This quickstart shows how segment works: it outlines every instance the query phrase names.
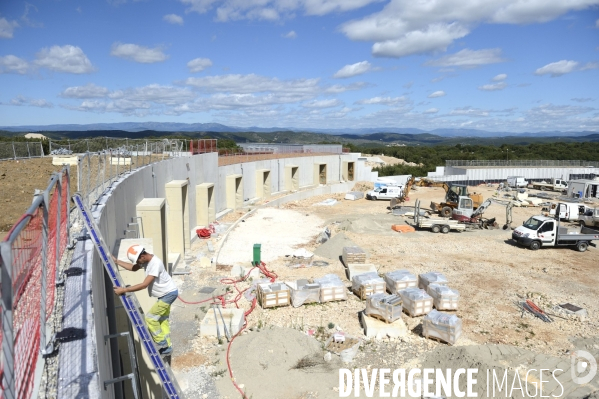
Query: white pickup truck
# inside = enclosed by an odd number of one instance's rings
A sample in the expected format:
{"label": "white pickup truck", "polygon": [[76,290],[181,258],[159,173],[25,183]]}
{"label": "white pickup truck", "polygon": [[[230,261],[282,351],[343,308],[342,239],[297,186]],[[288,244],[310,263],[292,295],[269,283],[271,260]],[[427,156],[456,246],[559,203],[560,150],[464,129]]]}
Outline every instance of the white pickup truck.
{"label": "white pickup truck", "polygon": [[599,239],[599,232],[585,227],[579,229],[569,229],[565,227],[560,227],[560,223],[559,219],[545,216],[533,216],[512,232],[512,239],[518,244],[529,248],[536,251],[542,247],[575,246],[578,251],[582,252],[586,251],[589,245],[596,246],[591,241]]}
{"label": "white pickup truck", "polygon": [[527,186],[534,189],[543,190],[549,190],[566,192],[568,187],[567,181],[560,179],[551,179],[551,183],[539,182],[533,182]]}
{"label": "white pickup truck", "polygon": [[403,186],[382,186],[370,191],[366,192],[366,198],[372,200],[377,200],[379,199],[388,200],[399,197],[403,191]]}

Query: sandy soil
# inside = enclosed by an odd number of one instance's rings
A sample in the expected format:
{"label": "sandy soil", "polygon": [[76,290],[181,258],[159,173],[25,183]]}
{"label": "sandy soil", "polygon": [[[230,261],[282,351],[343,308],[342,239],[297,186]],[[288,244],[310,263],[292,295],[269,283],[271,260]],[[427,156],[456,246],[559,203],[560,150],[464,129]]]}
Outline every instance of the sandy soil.
{"label": "sandy soil", "polygon": [[[380,274],[399,269],[407,269],[416,274],[437,270],[447,275],[449,286],[460,291],[460,309],[455,313],[463,320],[463,335],[457,346],[471,346],[476,354],[491,344],[507,345],[534,355],[540,353],[559,360],[576,347],[572,340],[587,339],[599,348],[597,335],[599,303],[599,275],[596,268],[599,263],[599,250],[592,247],[583,254],[568,248],[545,248],[534,252],[510,243],[511,232],[499,229],[435,234],[428,231],[401,234],[391,230],[391,224],[411,224],[414,220],[389,214],[387,201],[345,201],[340,194],[321,196],[287,204],[281,207],[305,215],[301,219],[304,242],[302,247],[313,252],[320,246],[315,239],[325,225],[330,228],[334,236],[341,233],[368,252],[368,262],[377,265]],[[421,317],[401,316],[410,333],[398,339],[366,340],[357,316],[366,306],[356,295],[349,294],[347,301],[272,309],[256,308],[248,317],[248,334],[262,334],[278,328],[290,328],[306,333],[322,332],[321,341],[332,332],[328,325],[365,340],[351,367],[380,367],[397,368],[421,364],[447,345],[422,338]],[[350,286],[343,265],[335,254],[341,255],[342,247],[327,248],[327,257],[314,257],[329,262],[327,267],[290,268],[288,258],[279,256],[268,263],[267,267],[277,273],[279,281],[316,278],[331,273],[337,274]],[[225,288],[218,281],[228,274],[228,268],[218,268],[214,271],[202,271],[185,277],[181,296],[195,301],[204,297],[197,293],[199,286],[213,286],[224,292]],[[251,392],[252,381],[271,381],[269,372],[249,363],[234,361],[233,371],[248,388],[248,396],[267,398],[283,397],[277,389]],[[190,336],[182,352],[194,353],[205,358],[204,367],[218,361],[222,369],[222,353],[215,349],[215,339]],[[231,231],[230,240],[246,239],[247,231],[259,231],[267,223],[277,223],[276,210],[270,210],[269,219],[249,216],[243,224],[244,229]],[[546,323],[520,311],[515,303],[522,298],[529,298],[550,313],[557,314],[553,323]],[[410,196],[409,205],[419,198],[423,206],[444,198],[442,188],[417,188]],[[311,392],[314,396],[309,396],[299,387],[284,397],[339,397],[332,384],[328,382]],[[557,304],[569,302],[588,309],[589,317],[582,319],[558,313]],[[539,207],[514,207],[514,228],[530,216],[541,212]],[[173,309],[173,319],[192,314],[200,321],[205,313],[200,306],[186,305],[185,309]],[[505,208],[493,204],[484,215],[504,224]],[[216,375],[222,397],[237,398],[235,391],[222,387],[229,377]],[[471,187],[470,191],[481,192],[486,199],[496,191],[490,187]],[[284,240],[294,238],[294,229],[281,209],[281,216],[289,228]],[[327,198],[339,199],[336,205],[325,207],[313,205]],[[232,347],[233,356],[240,357],[247,348],[235,342]],[[271,245],[276,245],[278,236],[283,244],[282,232],[267,237]],[[248,252],[246,248],[224,246],[223,251]],[[306,240],[305,229],[312,229],[313,240]],[[241,298],[239,305],[249,309],[249,302]],[[241,290],[251,283],[237,283]],[[260,237],[256,236],[249,239],[260,243]],[[308,227],[307,219],[315,219]],[[193,244],[205,246],[205,242]]]}

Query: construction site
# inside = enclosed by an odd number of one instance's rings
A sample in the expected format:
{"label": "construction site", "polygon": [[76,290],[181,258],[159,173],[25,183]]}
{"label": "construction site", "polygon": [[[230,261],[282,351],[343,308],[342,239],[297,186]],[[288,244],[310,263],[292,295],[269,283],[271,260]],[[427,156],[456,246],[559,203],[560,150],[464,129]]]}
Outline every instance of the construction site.
{"label": "construction site", "polygon": [[[470,185],[463,180],[406,177],[399,193],[386,201],[380,192],[394,184],[382,185],[358,154],[303,154],[221,165],[217,153],[173,157],[113,174],[111,184],[75,196],[69,219],[73,245],[66,251],[57,272],[66,276],[56,295],[63,302],[45,327],[48,337],[70,328],[80,333],[40,344],[47,351],[31,382],[39,397],[140,398],[205,398],[316,399],[346,397],[374,397],[365,385],[350,395],[340,380],[340,370],[479,368],[475,394],[488,398],[489,370],[507,370],[507,380],[543,384],[542,370],[561,370],[540,391],[506,390],[492,397],[530,397],[599,398],[599,375],[581,384],[572,376],[591,372],[599,355],[599,276],[598,227],[581,225],[577,219],[560,219],[560,208],[551,212],[552,203],[567,202],[562,191],[549,192],[541,188],[509,189],[501,177]],[[140,319],[156,301],[144,291],[115,296],[112,288],[138,284],[144,277],[117,265],[110,255],[127,262],[127,250],[135,244],[162,259],[179,291],[169,313],[173,354],[160,357]],[[590,370],[575,367],[572,354],[580,350],[591,355]],[[536,221],[555,230],[539,229],[539,241],[518,231]],[[8,263],[16,234],[11,229],[2,245],[2,261]],[[9,398],[20,398],[18,369]],[[597,209],[596,198],[577,201],[584,209]],[[9,367],[3,345],[3,366]],[[403,397],[444,397],[407,394]]]}

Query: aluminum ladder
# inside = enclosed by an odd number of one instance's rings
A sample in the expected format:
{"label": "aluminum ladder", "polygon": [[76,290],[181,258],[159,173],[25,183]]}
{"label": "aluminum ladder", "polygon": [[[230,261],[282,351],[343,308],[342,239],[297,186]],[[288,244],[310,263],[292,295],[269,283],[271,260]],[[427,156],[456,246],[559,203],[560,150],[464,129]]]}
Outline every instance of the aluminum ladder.
{"label": "aluminum ladder", "polygon": [[[130,320],[141,341],[142,346],[150,358],[156,372],[161,380],[166,398],[173,399],[183,399],[184,397],[167,363],[164,362],[148,330],[144,319],[139,311],[140,306],[135,296],[121,295],[119,296]],[[114,287],[125,287],[121,279],[114,264],[107,246],[90,211],[84,203],[81,195],[77,193],[73,196],[73,200],[80,212],[86,228],[97,250],[101,260],[112,282]]]}

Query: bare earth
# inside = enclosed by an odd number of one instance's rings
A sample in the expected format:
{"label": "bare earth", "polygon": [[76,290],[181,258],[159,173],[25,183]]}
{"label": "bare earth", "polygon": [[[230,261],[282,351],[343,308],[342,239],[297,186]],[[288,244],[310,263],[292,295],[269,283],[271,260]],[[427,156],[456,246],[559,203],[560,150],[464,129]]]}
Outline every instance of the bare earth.
{"label": "bare earth", "polygon": [[[412,224],[413,219],[390,215],[387,201],[348,201],[341,194],[316,197],[284,205],[280,210],[281,221],[289,230],[283,242],[295,242],[295,247],[328,254],[328,258],[315,256],[330,263],[325,267],[290,268],[283,250],[275,249],[280,232],[270,235],[267,226],[277,222],[276,209],[264,214],[257,211],[229,233],[229,239],[221,251],[245,254],[247,261],[235,263],[250,267],[251,249],[239,246],[249,230],[253,232],[250,241],[257,243],[264,242],[278,256],[262,255],[273,259],[266,266],[278,274],[278,281],[314,278],[335,272],[351,287],[338,254],[330,257],[331,250],[319,250],[315,238],[328,225],[334,236],[341,233],[368,252],[368,262],[376,265],[380,274],[399,269],[407,269],[416,274],[437,270],[447,275],[449,286],[460,291],[460,309],[455,313],[463,320],[463,335],[457,346],[469,346],[466,358],[493,343],[515,348],[522,357],[545,355],[556,361],[568,360],[567,353],[584,341],[587,349],[599,353],[598,327],[599,293],[599,249],[591,247],[584,254],[568,248],[545,248],[535,251],[515,246],[509,241],[511,230],[482,230],[436,234],[426,231],[400,234],[390,229],[392,224]],[[366,340],[357,315],[365,308],[364,302],[349,292],[347,301],[271,309],[256,308],[248,317],[248,329],[241,335],[269,334],[259,342],[273,342],[265,346],[249,346],[240,338],[231,347],[232,369],[238,383],[243,383],[249,397],[272,398],[339,398],[337,390],[338,367],[317,369],[329,377],[313,378],[282,395],[280,390],[267,388],[272,380],[296,378],[288,371],[291,360],[314,352],[299,346],[294,353],[282,353],[261,366],[258,361],[270,350],[277,351],[283,328],[316,334],[321,342],[337,329],[364,340],[363,346],[349,368],[410,368],[427,361],[441,363],[446,345],[422,338],[421,317],[402,316],[409,333],[398,339]],[[173,358],[175,371],[188,371],[201,366],[213,371],[219,393],[224,398],[240,397],[231,383],[226,367],[223,351],[227,344],[219,346],[215,339],[199,337],[197,327],[207,307],[186,304],[173,310],[173,324],[186,330],[185,339],[180,339],[175,326],[173,339],[177,349]],[[194,261],[191,275],[179,278],[181,297],[191,302],[210,297],[198,293],[198,287],[209,286],[225,291],[219,279],[228,275],[231,265],[218,267],[216,271],[200,271]],[[542,308],[564,318],[554,317],[554,323],[546,323],[520,311],[514,302],[528,297]],[[410,195],[409,206],[418,198],[426,208],[431,201],[440,201],[445,196],[442,188],[419,188]],[[587,309],[589,317],[582,319],[557,313],[556,306],[566,301]],[[303,244],[291,239],[295,232],[294,224],[288,221],[288,209],[300,215],[295,225],[302,224],[301,236],[306,237],[305,230],[309,224],[314,232]],[[513,208],[515,228],[530,216],[541,213],[539,207]],[[496,217],[499,224],[504,225],[505,207],[494,204],[487,211],[484,217]],[[178,356],[193,356],[201,359],[200,364],[184,365],[177,362]],[[193,251],[209,254],[205,241],[195,240],[192,246]],[[490,187],[470,187],[470,191],[481,192],[486,199],[495,192]],[[329,197],[339,201],[333,206],[313,206]],[[248,310],[249,302],[242,297],[238,304]],[[241,290],[250,283],[237,283]],[[221,242],[212,239],[217,249]]]}

